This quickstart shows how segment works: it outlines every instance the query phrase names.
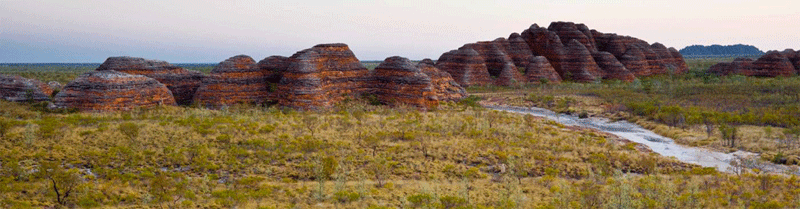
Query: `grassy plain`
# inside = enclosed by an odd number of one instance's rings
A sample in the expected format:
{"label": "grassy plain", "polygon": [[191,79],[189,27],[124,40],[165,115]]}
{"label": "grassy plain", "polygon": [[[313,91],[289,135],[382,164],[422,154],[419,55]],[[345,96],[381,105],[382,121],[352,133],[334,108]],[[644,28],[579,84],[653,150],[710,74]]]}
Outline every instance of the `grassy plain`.
{"label": "grassy plain", "polygon": [[[635,144],[593,131],[564,126],[533,117],[493,111],[478,107],[474,97],[460,103],[443,103],[435,110],[424,112],[405,107],[372,106],[363,101],[351,101],[326,110],[303,112],[276,108],[243,105],[217,110],[188,107],[163,107],[111,113],[54,113],[40,109],[41,105],[0,102],[0,208],[76,207],[81,208],[427,208],[731,208],[739,207],[780,208],[800,206],[800,181],[794,176],[764,174],[757,171],[728,174],[685,164],[653,154]],[[491,101],[528,105],[542,101],[530,97],[534,92],[537,97],[578,98],[552,108],[574,111],[597,107],[591,114],[608,114],[606,106],[615,106],[598,95],[566,93],[580,88],[632,85],[616,83],[602,84],[567,84],[520,88],[497,88],[471,89]],[[61,70],[47,74],[30,74],[57,77]]]}
{"label": "grassy plain", "polygon": [[[630,83],[607,81],[596,83],[564,83],[556,85],[539,85],[508,87],[471,87],[470,92],[495,103],[522,106],[537,106],[575,114],[596,115],[618,119],[624,119],[636,122],[663,135],[673,138],[680,143],[726,151],[743,150],[760,153],[765,160],[788,164],[799,164],[800,144],[798,140],[800,120],[800,77],[776,78],[761,78],[738,76],[717,77],[704,72],[708,67],[719,61],[727,61],[731,59],[699,59],[687,61],[691,69],[688,74],[643,78]],[[732,136],[729,130],[733,127],[737,129]],[[731,145],[731,136],[735,137]]]}

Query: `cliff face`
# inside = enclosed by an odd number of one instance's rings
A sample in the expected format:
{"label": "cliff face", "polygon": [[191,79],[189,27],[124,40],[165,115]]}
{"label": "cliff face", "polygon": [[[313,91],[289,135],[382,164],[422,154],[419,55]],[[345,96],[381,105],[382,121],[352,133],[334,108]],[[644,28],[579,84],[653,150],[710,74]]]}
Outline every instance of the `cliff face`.
{"label": "cliff face", "polygon": [[[443,54],[436,66],[449,72],[462,86],[492,84],[501,85],[511,85],[516,83],[539,82],[540,76],[523,76],[521,72],[528,72],[520,68],[529,66],[529,60],[535,56],[543,56],[558,74],[560,78],[582,82],[591,82],[603,79],[616,79],[626,81],[633,81],[639,76],[648,76],[671,73],[679,74],[688,72],[688,68],[682,56],[673,48],[669,48],[659,43],[650,44],[645,41],[632,37],[603,33],[590,29],[587,25],[568,22],[553,22],[546,29],[534,24],[520,34],[512,33],[508,39],[500,38],[490,42],[479,42],[467,44],[456,50]],[[466,48],[473,49],[477,52],[481,60],[476,60],[474,53],[467,55]],[[481,61],[490,76],[488,80],[482,77],[485,73]],[[520,69],[517,73],[508,70],[513,68]]]}
{"label": "cliff face", "polygon": [[129,74],[137,75],[141,75],[155,79],[165,85],[172,93],[176,101],[180,105],[189,105],[193,100],[194,94],[200,86],[205,76],[200,72],[189,70],[176,66],[164,61],[152,60],[148,60],[143,58],[131,57],[110,57],[95,70],[102,71],[112,70]]}
{"label": "cliff face", "polygon": [[53,98],[54,104],[57,108],[73,108],[84,111],[105,111],[128,110],[141,107],[151,107],[161,105],[177,105],[170,90],[163,84],[154,79],[140,75],[135,75],[109,70],[86,72],[85,73],[69,83]]}
{"label": "cliff face", "polygon": [[49,101],[51,100],[50,96],[54,91],[52,87],[44,83],[34,79],[28,79],[18,76],[4,75],[0,74],[0,99],[16,102],[26,102],[30,101],[34,102]]}

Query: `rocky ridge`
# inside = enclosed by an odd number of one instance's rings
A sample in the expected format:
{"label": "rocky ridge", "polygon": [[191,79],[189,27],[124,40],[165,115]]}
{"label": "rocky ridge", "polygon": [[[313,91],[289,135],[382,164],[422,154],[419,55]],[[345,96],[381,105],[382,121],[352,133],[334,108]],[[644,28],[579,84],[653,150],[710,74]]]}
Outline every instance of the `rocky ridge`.
{"label": "rocky ridge", "polygon": [[[680,74],[688,72],[688,67],[679,52],[673,48],[669,48],[659,43],[650,44],[640,39],[592,30],[587,25],[568,22],[553,22],[546,28],[534,24],[520,33],[512,33],[508,39],[500,38],[490,42],[478,42],[465,45],[458,49],[443,54],[436,63],[437,67],[448,72],[463,86],[494,84],[499,85],[512,85],[516,83],[531,83],[540,82],[541,76],[519,76],[523,75],[537,75],[538,72],[528,73],[526,68],[531,57],[542,55],[559,75],[560,79],[584,82],[593,82],[602,79],[616,79],[624,81],[633,81],[639,76],[650,76],[662,74]],[[518,73],[502,70],[515,68],[520,69]],[[474,49],[478,54],[472,53],[469,49]],[[556,78],[548,81],[558,82]],[[513,66],[508,65],[509,59]],[[510,79],[518,82],[509,82]]]}

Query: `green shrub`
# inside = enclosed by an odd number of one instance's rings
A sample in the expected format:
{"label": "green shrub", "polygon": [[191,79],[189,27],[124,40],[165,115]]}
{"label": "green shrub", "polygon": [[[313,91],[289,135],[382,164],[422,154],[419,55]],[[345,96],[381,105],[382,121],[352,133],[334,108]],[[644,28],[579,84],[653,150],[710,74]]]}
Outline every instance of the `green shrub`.
{"label": "green shrub", "polygon": [[120,124],[119,123],[118,129],[122,134],[130,139],[134,139],[138,136],[140,132],[140,128],[137,124],[130,122],[125,122]]}

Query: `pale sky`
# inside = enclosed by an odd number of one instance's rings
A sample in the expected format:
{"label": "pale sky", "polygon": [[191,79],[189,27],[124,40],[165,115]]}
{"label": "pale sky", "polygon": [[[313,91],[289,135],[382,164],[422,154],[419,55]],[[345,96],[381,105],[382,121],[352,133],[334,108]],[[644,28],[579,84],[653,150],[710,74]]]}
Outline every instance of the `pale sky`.
{"label": "pale sky", "polygon": [[199,62],[216,63],[238,54],[251,55],[256,61],[272,55],[290,56],[296,52],[321,43],[347,43],[360,60],[381,60],[391,56],[401,56],[416,60],[427,58],[436,59],[443,53],[467,43],[490,40],[524,30],[534,23],[547,27],[552,21],[567,21],[582,23],[601,32],[634,36],[649,42],[659,42],[678,49],[695,44],[749,44],[764,50],[800,49],[800,0],[779,0],[743,1],[739,0],[601,1],[542,1],[538,0],[516,1],[499,0],[489,1],[455,0],[351,0],[293,0],[283,1],[137,0],[0,0],[0,63],[20,62],[102,62],[109,56],[134,56],[168,61],[174,63]]}

